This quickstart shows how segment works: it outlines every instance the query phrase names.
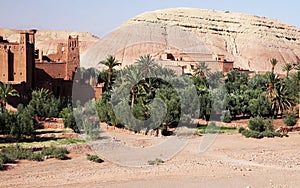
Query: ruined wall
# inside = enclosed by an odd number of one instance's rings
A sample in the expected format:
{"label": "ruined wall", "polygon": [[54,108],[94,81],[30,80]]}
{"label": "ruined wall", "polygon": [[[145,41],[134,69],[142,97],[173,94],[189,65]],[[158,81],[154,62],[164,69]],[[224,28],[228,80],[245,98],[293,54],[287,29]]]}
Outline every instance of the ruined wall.
{"label": "ruined wall", "polygon": [[61,62],[67,62],[67,45],[63,43],[58,43],[57,48],[57,52],[55,54],[51,54],[47,55],[52,61]]}

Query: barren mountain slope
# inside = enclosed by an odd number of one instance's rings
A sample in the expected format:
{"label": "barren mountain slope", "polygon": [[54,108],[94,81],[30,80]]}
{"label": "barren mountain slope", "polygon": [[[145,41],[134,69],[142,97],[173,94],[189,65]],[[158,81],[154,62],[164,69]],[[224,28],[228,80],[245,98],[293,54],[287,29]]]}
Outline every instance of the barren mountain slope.
{"label": "barren mountain slope", "polygon": [[129,20],[113,32],[105,37],[90,49],[87,52],[83,59],[84,66],[96,66],[99,61],[104,59],[107,54],[114,54],[125,65],[133,63],[142,54],[150,54],[158,58],[164,51],[177,52],[202,53],[207,53],[224,54],[227,60],[231,60],[235,61],[235,67],[257,71],[266,71],[271,69],[270,58],[277,58],[279,62],[275,70],[282,73],[282,65],[285,63],[295,63],[299,60],[300,54],[300,28],[268,18],[252,15],[219,11],[184,8],[175,8],[144,13]]}
{"label": "barren mountain slope", "polygon": [[[36,37],[36,48],[41,49],[42,49],[45,55],[51,54],[56,52],[58,43],[67,43],[68,39],[69,34],[70,35],[74,37],[78,35],[79,36],[80,46],[80,53],[83,54],[85,53],[87,49],[99,41],[99,38],[87,32],[64,31],[48,30],[37,30]],[[19,34],[21,30],[17,30],[3,29],[0,28],[0,36],[4,36],[2,37],[10,42],[18,42],[19,40],[20,35]]]}

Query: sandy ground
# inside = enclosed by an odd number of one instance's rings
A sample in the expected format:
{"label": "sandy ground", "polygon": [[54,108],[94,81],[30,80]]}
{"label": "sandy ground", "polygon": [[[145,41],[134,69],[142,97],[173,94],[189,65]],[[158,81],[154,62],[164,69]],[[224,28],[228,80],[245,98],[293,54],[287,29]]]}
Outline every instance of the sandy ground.
{"label": "sandy ground", "polygon": [[[10,165],[8,169],[4,171],[0,171],[0,187],[109,187],[107,188],[156,187],[235,187],[299,187],[300,183],[300,133],[290,133],[288,138],[265,138],[260,140],[242,137],[240,134],[226,134],[218,135],[209,149],[203,153],[198,152],[201,141],[205,138],[202,136],[196,136],[189,138],[187,146],[170,160],[162,164],[153,166],[147,165],[142,165],[138,167],[129,167],[113,163],[108,160],[101,164],[92,162],[86,159],[86,153],[93,154],[93,150],[86,146],[69,146],[71,152],[69,155],[72,159],[64,161],[54,159],[50,159],[43,162],[24,161],[20,161],[16,164]],[[117,132],[112,132],[109,139],[117,139],[122,143],[135,147],[152,147],[167,139],[140,135],[136,136]]]}

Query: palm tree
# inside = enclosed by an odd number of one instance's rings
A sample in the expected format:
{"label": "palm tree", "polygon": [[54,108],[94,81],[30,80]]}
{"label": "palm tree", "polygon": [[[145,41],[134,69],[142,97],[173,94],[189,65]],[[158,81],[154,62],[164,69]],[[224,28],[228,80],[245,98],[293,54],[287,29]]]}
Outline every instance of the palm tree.
{"label": "palm tree", "polygon": [[300,62],[297,62],[297,65],[295,65],[295,70],[300,71]]}
{"label": "palm tree", "polygon": [[289,73],[293,68],[291,64],[286,63],[285,65],[284,63],[283,70],[284,71],[286,71],[286,75],[288,78],[289,74]]}
{"label": "palm tree", "polygon": [[272,71],[270,72],[274,73],[274,71],[275,67],[278,62],[277,59],[273,58],[270,60],[270,62],[272,66]]}
{"label": "palm tree", "polygon": [[205,62],[199,62],[196,66],[195,70],[194,71],[194,76],[197,75],[201,77],[209,76],[210,72],[210,68],[207,66]]}
{"label": "palm tree", "polygon": [[265,74],[266,78],[266,85],[268,88],[268,93],[270,100],[272,100],[274,91],[275,84],[279,82],[279,79],[277,75],[272,72],[268,72]]}
{"label": "palm tree", "polygon": [[123,87],[130,87],[131,101],[131,105],[132,109],[133,107],[137,93],[138,93],[138,87],[137,85],[138,83],[141,79],[142,78],[141,73],[136,67],[132,66],[131,66],[121,72],[125,73],[124,74],[124,77],[120,86]]}
{"label": "palm tree", "polygon": [[7,98],[11,96],[19,96],[16,90],[12,88],[12,86],[10,84],[0,83],[0,103],[1,111],[3,114],[5,107],[6,109],[6,106]]}
{"label": "palm tree", "polygon": [[107,80],[110,87],[110,85],[112,80],[113,68],[116,66],[120,65],[121,63],[118,62],[114,56],[110,55],[108,55],[108,56],[105,60],[100,62],[100,64],[102,64],[108,67],[108,76]]}
{"label": "palm tree", "polygon": [[295,100],[289,94],[289,92],[284,82],[279,82],[277,83],[276,83],[274,88],[273,97],[271,100],[272,104],[272,111],[275,118],[280,112],[281,116],[283,112],[287,110],[293,105]]}
{"label": "palm tree", "polygon": [[[297,70],[296,76],[297,74],[298,77],[298,90],[300,87],[300,78],[299,80],[300,76],[300,61],[298,61],[298,62],[294,64],[294,69]],[[299,89],[298,96],[298,102],[299,110],[298,115],[299,113],[299,120],[300,118],[300,91]],[[300,120],[299,122],[299,127],[300,125]]]}
{"label": "palm tree", "polygon": [[140,56],[140,57],[136,62],[137,65],[141,72],[144,77],[153,77],[156,69],[157,68],[157,64],[154,63],[154,60],[151,55],[147,54],[149,55]]}

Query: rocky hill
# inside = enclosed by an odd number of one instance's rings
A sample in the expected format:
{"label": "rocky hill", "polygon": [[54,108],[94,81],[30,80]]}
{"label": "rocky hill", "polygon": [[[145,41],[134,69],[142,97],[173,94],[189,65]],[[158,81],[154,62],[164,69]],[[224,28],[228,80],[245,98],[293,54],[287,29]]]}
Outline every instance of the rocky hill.
{"label": "rocky hill", "polygon": [[[50,30],[37,30],[36,37],[36,48],[41,49],[42,49],[45,55],[56,53],[58,43],[67,43],[69,35],[74,36],[79,36],[80,46],[80,51],[81,55],[85,53],[87,50],[89,48],[97,42],[99,41],[99,38],[87,32],[62,31]],[[2,37],[10,42],[18,42],[19,40],[20,34],[19,34],[21,30],[17,30],[3,29],[0,28],[0,36],[4,36]]]}
{"label": "rocky hill", "polygon": [[270,58],[277,58],[279,62],[275,70],[279,73],[282,72],[282,65],[285,63],[294,63],[300,60],[300,29],[294,26],[269,18],[225,11],[206,10],[186,8],[175,8],[144,13],[129,20],[113,32],[108,35],[87,51],[83,58],[83,64],[86,66],[96,66],[99,61],[104,59],[107,54],[114,54],[119,60],[123,62],[123,66],[132,63],[141,55],[150,54],[158,58],[163,52],[204,53],[224,54],[227,60],[231,60],[235,62],[235,67],[257,71],[266,71],[271,69]]}

